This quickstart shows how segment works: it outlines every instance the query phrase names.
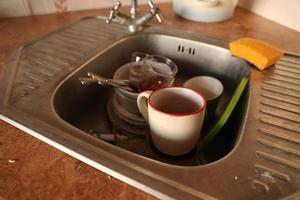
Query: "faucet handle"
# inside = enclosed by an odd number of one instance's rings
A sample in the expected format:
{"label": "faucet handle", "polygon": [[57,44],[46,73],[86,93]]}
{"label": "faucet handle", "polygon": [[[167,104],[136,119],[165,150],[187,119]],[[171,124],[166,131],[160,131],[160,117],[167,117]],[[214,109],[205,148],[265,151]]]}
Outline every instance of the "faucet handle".
{"label": "faucet handle", "polygon": [[150,6],[150,11],[157,19],[159,23],[161,23],[163,19],[163,18],[160,13],[161,13],[159,8],[156,7],[152,0],[149,0],[148,2],[149,8]]}
{"label": "faucet handle", "polygon": [[108,18],[106,19],[106,23],[111,23],[111,22],[115,17],[116,19],[116,16],[120,7],[121,7],[121,3],[120,1],[116,1],[114,4],[114,5],[110,11],[109,14]]}

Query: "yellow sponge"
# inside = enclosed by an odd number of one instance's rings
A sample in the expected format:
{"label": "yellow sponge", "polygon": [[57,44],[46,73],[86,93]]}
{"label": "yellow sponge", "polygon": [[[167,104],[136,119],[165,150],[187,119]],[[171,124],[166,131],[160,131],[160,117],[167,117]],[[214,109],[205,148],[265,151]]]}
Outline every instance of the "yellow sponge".
{"label": "yellow sponge", "polygon": [[242,58],[255,65],[259,70],[263,70],[272,65],[276,63],[283,55],[283,51],[269,44],[259,40],[251,38],[242,38],[237,40],[230,43],[229,46],[230,51],[232,55]]}

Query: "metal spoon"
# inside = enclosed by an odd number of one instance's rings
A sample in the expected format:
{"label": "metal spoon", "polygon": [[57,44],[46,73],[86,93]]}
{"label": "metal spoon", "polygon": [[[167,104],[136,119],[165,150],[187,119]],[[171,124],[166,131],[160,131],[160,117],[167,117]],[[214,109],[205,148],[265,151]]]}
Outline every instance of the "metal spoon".
{"label": "metal spoon", "polygon": [[105,86],[110,85],[115,87],[119,87],[131,92],[133,92],[135,91],[133,87],[132,86],[131,82],[128,80],[123,80],[109,79],[93,73],[92,72],[88,72],[87,75],[90,77],[79,77],[79,81],[83,84],[88,85],[86,84],[97,83],[103,86]]}

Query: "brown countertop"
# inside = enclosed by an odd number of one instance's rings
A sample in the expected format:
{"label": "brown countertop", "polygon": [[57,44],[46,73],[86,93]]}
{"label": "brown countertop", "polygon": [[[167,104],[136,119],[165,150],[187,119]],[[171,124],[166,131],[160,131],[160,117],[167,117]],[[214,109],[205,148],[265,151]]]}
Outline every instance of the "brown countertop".
{"label": "brown countertop", "polygon": [[[89,166],[18,129],[0,120],[0,200],[17,199],[127,199],[155,199],[154,197]],[[172,11],[171,4],[159,4],[165,19],[163,25],[178,27],[190,31],[197,32],[204,35],[229,41],[245,36],[252,37],[263,40],[279,47],[285,50],[300,53],[300,33],[275,23],[253,14],[241,8],[237,8],[234,17],[226,22],[209,24],[203,23],[198,23],[185,20],[174,15]],[[3,69],[5,61],[15,47],[19,44],[84,16],[103,15],[107,15],[107,9],[76,12],[66,14],[4,19],[0,19],[0,73]],[[141,10],[145,11],[146,7]]]}

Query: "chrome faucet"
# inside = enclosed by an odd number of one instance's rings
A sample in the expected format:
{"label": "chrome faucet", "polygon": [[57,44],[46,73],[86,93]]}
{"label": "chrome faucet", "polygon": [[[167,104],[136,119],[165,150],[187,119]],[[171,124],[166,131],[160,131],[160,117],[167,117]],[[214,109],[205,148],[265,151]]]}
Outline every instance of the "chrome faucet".
{"label": "chrome faucet", "polygon": [[114,19],[120,23],[128,26],[128,30],[133,33],[142,30],[146,23],[150,20],[155,16],[160,24],[162,21],[162,17],[160,14],[160,9],[156,7],[152,0],[149,0],[148,3],[150,9],[148,13],[141,15],[139,14],[138,9],[137,0],[132,0],[131,3],[130,16],[128,16],[118,11],[121,6],[121,2],[120,1],[116,1],[112,9],[110,10],[109,15],[106,21],[106,23],[111,23],[113,19]]}

